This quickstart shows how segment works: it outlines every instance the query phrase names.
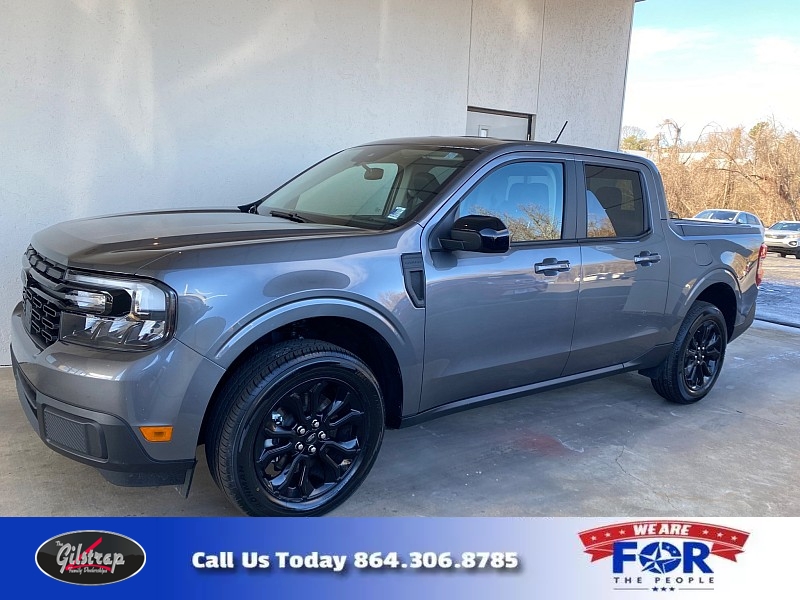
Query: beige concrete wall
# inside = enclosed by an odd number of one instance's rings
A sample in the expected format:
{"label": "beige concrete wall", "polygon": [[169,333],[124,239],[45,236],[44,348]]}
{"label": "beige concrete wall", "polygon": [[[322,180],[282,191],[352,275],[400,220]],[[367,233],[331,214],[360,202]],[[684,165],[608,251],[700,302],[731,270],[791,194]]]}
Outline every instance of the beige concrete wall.
{"label": "beige concrete wall", "polygon": [[259,198],[294,172],[342,147],[384,137],[465,133],[467,104],[537,114],[537,139],[549,139],[567,117],[571,122],[564,140],[606,147],[617,145],[632,0],[234,0],[224,3],[212,0],[0,0],[0,257],[0,365],[10,364],[8,318],[20,295],[19,272],[22,255],[33,232],[56,222],[91,215],[161,207],[233,205]]}
{"label": "beige concrete wall", "polygon": [[472,19],[470,53],[468,104],[472,106],[532,114],[536,112],[538,93],[545,0],[474,0],[472,4]]}
{"label": "beige concrete wall", "polygon": [[581,0],[546,0],[536,130],[535,140],[549,141],[557,135],[566,119],[570,122],[561,138],[560,142],[612,149],[617,149],[621,125],[625,80],[634,0],[605,0],[601,2]]}

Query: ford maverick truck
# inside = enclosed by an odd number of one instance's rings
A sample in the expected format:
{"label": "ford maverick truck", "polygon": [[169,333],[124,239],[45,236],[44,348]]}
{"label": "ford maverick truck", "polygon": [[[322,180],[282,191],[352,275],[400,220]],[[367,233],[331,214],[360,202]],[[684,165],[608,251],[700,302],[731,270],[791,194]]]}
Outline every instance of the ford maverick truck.
{"label": "ford maverick truck", "polygon": [[21,406],[37,433],[50,448],[97,469],[119,485],[177,485],[188,494],[198,446],[203,445],[213,480],[237,507],[249,515],[318,515],[333,509],[354,492],[372,468],[386,427],[397,428],[454,411],[634,369],[651,380],[655,392],[673,403],[693,403],[707,395],[718,379],[728,344],[752,324],[764,249],[759,229],[745,225],[670,219],[656,166],[640,157],[562,145],[474,138],[417,138],[382,141],[344,150],[312,166],[260,200],[240,207],[135,213],[74,220],[37,232],[24,256],[22,301],[13,312],[12,357]]}

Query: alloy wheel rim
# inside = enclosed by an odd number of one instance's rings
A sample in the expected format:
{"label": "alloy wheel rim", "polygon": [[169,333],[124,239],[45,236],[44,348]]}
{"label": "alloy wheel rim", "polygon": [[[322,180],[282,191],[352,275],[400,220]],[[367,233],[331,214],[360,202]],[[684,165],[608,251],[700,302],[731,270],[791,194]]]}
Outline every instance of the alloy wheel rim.
{"label": "alloy wheel rim", "polygon": [[347,382],[334,378],[320,378],[300,383],[292,388],[273,403],[261,420],[252,447],[255,472],[263,490],[269,497],[282,503],[298,504],[315,502],[336,493],[346,482],[362,460],[362,451],[365,446],[367,426],[364,402],[358,392]]}
{"label": "alloy wheel rim", "polygon": [[695,330],[690,339],[684,354],[683,375],[684,383],[689,391],[694,394],[702,393],[711,386],[718,372],[722,353],[722,333],[718,324],[714,321],[709,320],[704,322]]}

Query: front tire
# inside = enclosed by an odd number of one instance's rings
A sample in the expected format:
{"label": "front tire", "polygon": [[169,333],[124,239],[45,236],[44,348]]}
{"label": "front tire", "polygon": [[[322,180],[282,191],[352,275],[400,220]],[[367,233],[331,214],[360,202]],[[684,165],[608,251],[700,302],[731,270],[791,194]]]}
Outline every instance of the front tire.
{"label": "front tire", "polygon": [[355,355],[335,345],[315,340],[292,340],[274,345],[264,354],[256,355],[241,366],[225,386],[211,416],[206,454],[212,476],[231,502],[246,514],[254,516],[314,516],[324,514],[341,504],[359,487],[373,466],[381,444],[384,430],[384,406],[379,385],[367,366]]}
{"label": "front tire", "polygon": [[709,393],[718,379],[724,359],[727,342],[727,328],[723,315],[717,307],[707,302],[698,301],[691,308],[684,319],[670,353],[662,365],[658,375],[650,380],[657,394],[672,402],[686,404],[697,402]]}

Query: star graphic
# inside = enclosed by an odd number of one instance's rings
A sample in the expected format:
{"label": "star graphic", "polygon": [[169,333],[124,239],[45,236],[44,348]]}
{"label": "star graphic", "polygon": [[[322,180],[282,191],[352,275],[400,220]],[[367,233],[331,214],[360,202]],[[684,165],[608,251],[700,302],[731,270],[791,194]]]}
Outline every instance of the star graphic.
{"label": "star graphic", "polygon": [[661,591],[666,592],[667,590],[667,588],[666,587],[662,587],[661,590]]}
{"label": "star graphic", "polygon": [[721,532],[720,531],[717,535],[718,538],[722,538],[723,537],[723,533]]}
{"label": "star graphic", "polygon": [[639,559],[644,571],[649,571],[655,573],[663,574],[675,568],[676,564],[680,562],[680,553],[678,549],[671,544],[664,542],[659,543],[652,543],[642,549],[639,555]]}
{"label": "star graphic", "polygon": [[591,536],[591,541],[596,541],[597,537],[596,539],[596,536]]}
{"label": "star graphic", "polygon": [[606,531],[605,536],[606,538],[610,538],[611,537],[611,533],[607,532]]}
{"label": "star graphic", "polygon": [[624,535],[625,534],[625,530],[624,529],[620,529],[619,532],[620,535]]}
{"label": "star graphic", "polygon": [[674,592],[675,590],[675,588],[674,587],[670,587],[669,590],[669,591]]}
{"label": "star graphic", "polygon": [[704,529],[702,533],[705,535],[708,535],[709,534],[709,530],[708,529]]}
{"label": "star graphic", "polygon": [[736,541],[738,540],[738,536],[735,536],[735,535],[731,537],[731,540],[735,542]]}
{"label": "star graphic", "polygon": [[657,592],[659,591],[659,588],[658,587],[654,587],[653,586],[652,591]]}

